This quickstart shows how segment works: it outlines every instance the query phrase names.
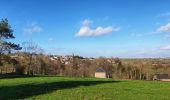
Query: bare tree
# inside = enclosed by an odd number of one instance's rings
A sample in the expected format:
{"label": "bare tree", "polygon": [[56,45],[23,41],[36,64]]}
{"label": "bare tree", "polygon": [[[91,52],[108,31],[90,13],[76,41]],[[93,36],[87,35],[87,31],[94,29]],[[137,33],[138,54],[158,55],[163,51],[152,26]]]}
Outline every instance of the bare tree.
{"label": "bare tree", "polygon": [[[33,69],[35,63],[34,62],[35,60],[36,62],[36,55],[39,53],[41,53],[42,49],[39,49],[37,45],[33,42],[31,41],[27,41],[29,42],[24,42],[22,43],[24,51],[28,56],[29,58],[29,62],[27,72],[28,75],[33,75],[34,73],[34,69],[33,71],[34,67]],[[34,61],[33,60],[34,58]]]}

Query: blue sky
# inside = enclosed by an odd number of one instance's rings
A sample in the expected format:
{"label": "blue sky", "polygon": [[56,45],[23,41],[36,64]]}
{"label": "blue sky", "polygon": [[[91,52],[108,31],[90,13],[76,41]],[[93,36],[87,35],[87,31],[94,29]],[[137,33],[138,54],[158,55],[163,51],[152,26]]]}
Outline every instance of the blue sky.
{"label": "blue sky", "polygon": [[0,0],[0,18],[7,18],[13,29],[16,37],[13,41],[21,44],[22,42],[32,40],[42,48],[44,49],[46,53],[61,55],[72,54],[72,53],[88,57],[97,57],[101,56],[110,57],[163,57],[170,57],[170,0]]}

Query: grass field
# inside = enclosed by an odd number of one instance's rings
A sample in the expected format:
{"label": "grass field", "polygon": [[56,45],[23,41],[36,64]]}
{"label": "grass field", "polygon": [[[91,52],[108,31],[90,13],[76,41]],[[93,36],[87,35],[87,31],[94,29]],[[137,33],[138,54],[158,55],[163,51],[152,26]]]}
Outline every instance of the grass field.
{"label": "grass field", "polygon": [[107,79],[85,78],[79,78],[57,77],[27,77],[25,78],[14,78],[0,79],[0,100],[6,100],[25,99],[30,100],[34,99],[39,100],[170,100],[170,83],[166,82],[148,81],[115,81],[111,79]]}

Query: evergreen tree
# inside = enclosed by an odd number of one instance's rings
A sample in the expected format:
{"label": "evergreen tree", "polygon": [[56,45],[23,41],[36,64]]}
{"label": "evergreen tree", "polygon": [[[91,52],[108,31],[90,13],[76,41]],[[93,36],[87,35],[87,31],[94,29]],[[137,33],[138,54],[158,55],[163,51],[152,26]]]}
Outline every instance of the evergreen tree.
{"label": "evergreen tree", "polygon": [[14,39],[15,38],[13,34],[13,30],[12,30],[10,25],[9,24],[7,19],[1,19],[0,22],[0,63],[2,66],[2,61],[5,60],[4,57],[4,55],[10,53],[12,49],[13,50],[18,50],[23,49],[18,45],[20,44],[16,44],[8,41],[8,39]]}

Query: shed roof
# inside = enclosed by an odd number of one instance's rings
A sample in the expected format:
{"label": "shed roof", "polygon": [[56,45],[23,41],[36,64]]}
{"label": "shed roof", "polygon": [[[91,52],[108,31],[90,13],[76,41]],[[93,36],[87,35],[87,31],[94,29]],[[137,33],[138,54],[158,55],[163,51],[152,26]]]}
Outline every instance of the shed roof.
{"label": "shed roof", "polygon": [[107,72],[105,70],[101,68],[97,68],[96,71],[97,72]]}

